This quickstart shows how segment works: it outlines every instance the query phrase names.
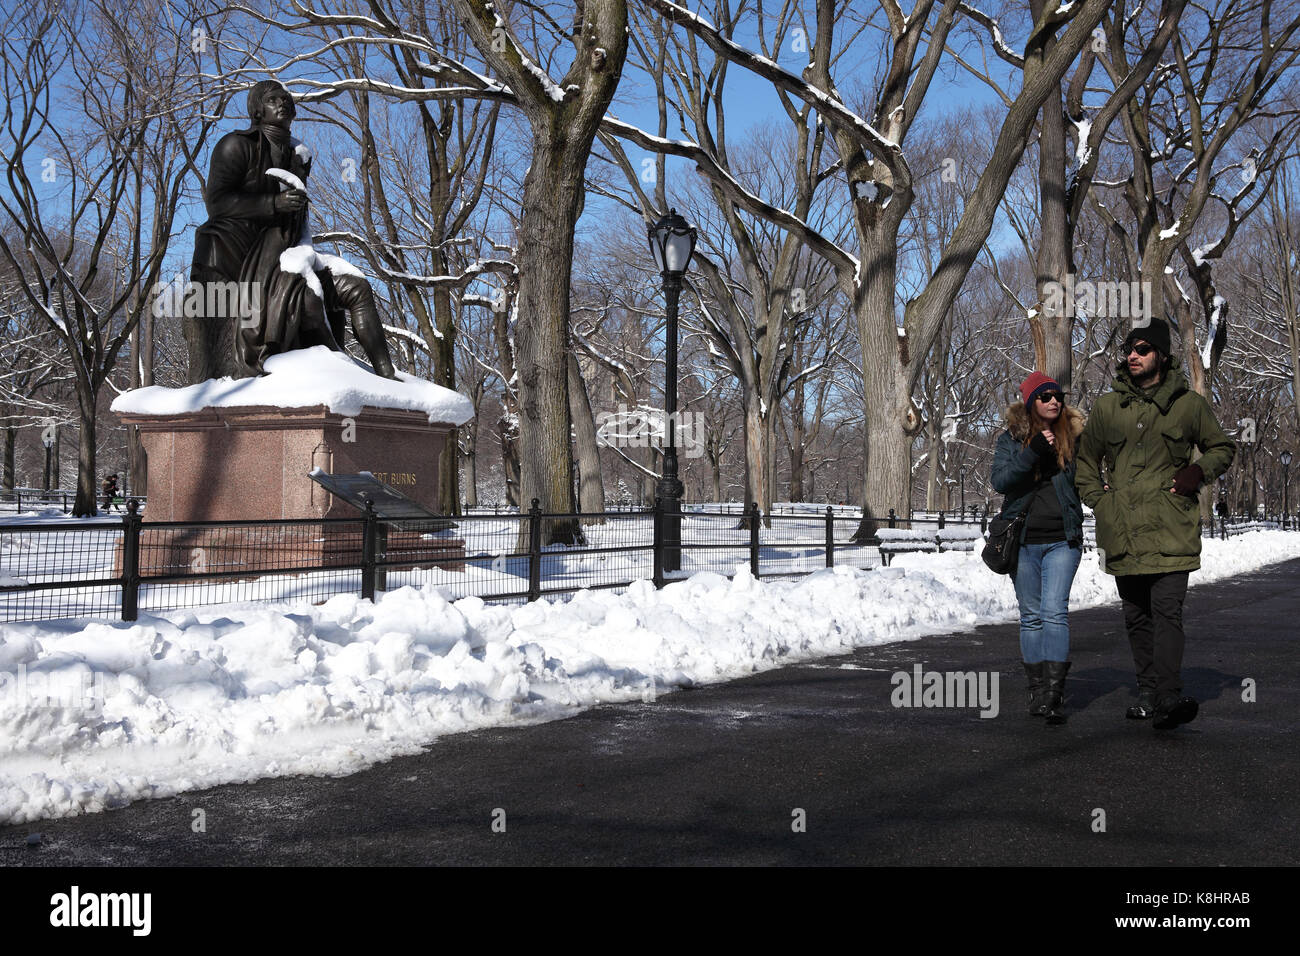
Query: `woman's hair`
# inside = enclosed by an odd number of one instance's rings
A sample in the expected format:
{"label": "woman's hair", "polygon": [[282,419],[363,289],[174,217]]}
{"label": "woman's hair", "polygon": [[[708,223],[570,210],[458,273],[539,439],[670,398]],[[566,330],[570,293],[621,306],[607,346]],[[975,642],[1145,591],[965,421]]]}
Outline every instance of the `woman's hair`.
{"label": "woman's hair", "polygon": [[[1067,413],[1067,407],[1062,399],[1060,413],[1055,421],[1050,427],[1056,438],[1055,447],[1057,454],[1058,467],[1064,470],[1067,464],[1075,455],[1075,438],[1072,433],[1070,419]],[[1036,398],[1027,409],[1029,424],[1028,432],[1022,444],[1028,446],[1034,436],[1050,426],[1038,413],[1036,407],[1038,402]],[[1038,477],[1039,466],[1035,464],[1035,473]]]}

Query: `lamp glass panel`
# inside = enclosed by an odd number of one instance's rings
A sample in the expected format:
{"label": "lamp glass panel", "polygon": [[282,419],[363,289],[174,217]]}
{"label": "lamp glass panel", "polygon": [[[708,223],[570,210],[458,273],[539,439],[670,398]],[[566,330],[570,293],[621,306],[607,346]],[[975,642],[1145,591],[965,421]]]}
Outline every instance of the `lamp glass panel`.
{"label": "lamp glass panel", "polygon": [[681,272],[685,270],[691,251],[691,243],[689,235],[673,234],[669,238],[666,244],[667,269],[672,272]]}

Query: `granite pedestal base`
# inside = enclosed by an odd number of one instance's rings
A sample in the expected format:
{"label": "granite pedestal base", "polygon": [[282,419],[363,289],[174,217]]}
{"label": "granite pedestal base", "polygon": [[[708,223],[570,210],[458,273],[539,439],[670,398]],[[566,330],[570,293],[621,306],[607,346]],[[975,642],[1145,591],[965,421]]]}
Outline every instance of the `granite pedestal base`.
{"label": "granite pedestal base", "polygon": [[[341,416],[322,406],[303,408],[241,406],[165,415],[119,414],[125,424],[138,427],[145,454],[148,485],[147,521],[142,525],[140,572],[144,577],[236,572],[256,576],[284,570],[320,570],[361,563],[362,525],[357,510],[308,478],[314,468],[334,474],[368,472],[434,512],[438,510],[439,458],[446,448],[454,448],[454,425],[429,422],[422,412],[366,407],[356,416]],[[436,535],[393,529],[387,532],[386,559],[413,562],[416,566],[463,570],[464,541],[446,532]],[[355,523],[321,524],[320,519],[357,519]],[[298,524],[261,523],[300,519]]]}

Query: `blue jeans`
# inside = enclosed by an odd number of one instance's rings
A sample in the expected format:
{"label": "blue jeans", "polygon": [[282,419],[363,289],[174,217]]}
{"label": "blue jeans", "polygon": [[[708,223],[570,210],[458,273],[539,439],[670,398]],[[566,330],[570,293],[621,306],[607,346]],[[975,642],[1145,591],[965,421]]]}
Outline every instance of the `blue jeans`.
{"label": "blue jeans", "polygon": [[1020,640],[1023,660],[1028,663],[1047,661],[1067,661],[1069,652],[1068,601],[1072,583],[1081,559],[1082,547],[1072,547],[1064,541],[1045,544],[1021,544],[1013,578],[1020,611]]}

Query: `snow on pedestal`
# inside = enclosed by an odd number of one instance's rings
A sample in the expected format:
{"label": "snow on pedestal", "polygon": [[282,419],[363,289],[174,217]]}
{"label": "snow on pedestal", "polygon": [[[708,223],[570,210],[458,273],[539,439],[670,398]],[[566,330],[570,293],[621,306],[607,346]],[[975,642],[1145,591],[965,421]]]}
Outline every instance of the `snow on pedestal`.
{"label": "snow on pedestal", "polygon": [[381,378],[345,354],[321,346],[271,356],[265,363],[266,376],[237,379],[229,378],[213,379],[179,389],[152,386],[119,394],[110,407],[115,412],[137,416],[179,415],[217,408],[250,407],[299,408],[321,406],[340,416],[357,416],[366,407],[425,412],[429,422],[460,426],[473,417],[473,405],[465,396],[422,379],[399,372],[399,381]]}
{"label": "snow on pedestal", "polygon": [[126,424],[138,427],[147,459],[149,521],[173,521],[355,517],[357,513],[308,478],[314,467],[333,474],[367,472],[437,512],[439,455],[453,440],[454,428],[472,418],[473,406],[465,396],[401,372],[397,382],[379,377],[346,355],[321,346],[270,357],[265,364],[267,375],[243,379],[219,378],[177,389],[154,386],[123,393],[110,406]]}

